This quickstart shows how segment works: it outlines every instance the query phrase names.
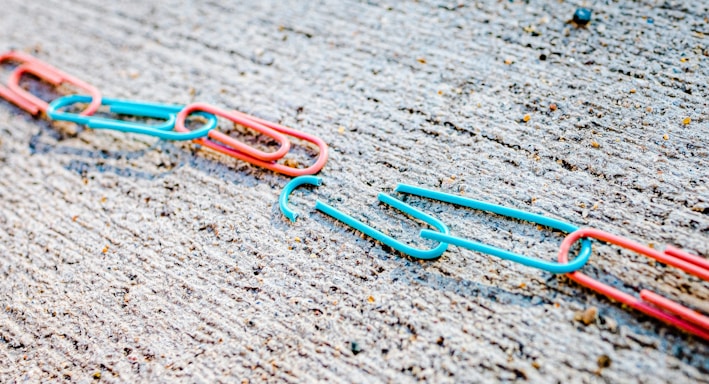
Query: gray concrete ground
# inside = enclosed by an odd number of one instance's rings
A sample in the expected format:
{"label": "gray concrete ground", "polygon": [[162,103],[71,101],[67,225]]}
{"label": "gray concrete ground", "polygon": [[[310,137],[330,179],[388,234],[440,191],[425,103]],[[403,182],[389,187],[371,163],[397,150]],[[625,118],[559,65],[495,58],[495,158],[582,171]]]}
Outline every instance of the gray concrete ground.
{"label": "gray concrete ground", "polygon": [[[452,246],[438,261],[411,260],[313,210],[316,197],[343,209],[414,245],[431,246],[416,235],[421,225],[376,202],[376,194],[403,182],[478,198],[609,231],[661,247],[667,242],[704,256],[709,254],[708,6],[700,1],[583,2],[579,1],[281,1],[44,1],[0,0],[0,49],[24,50],[99,87],[106,96],[174,103],[202,101],[255,114],[321,136],[331,145],[331,159],[322,173],[325,186],[299,189],[291,199],[302,218],[293,225],[278,212],[277,196],[289,178],[183,143],[165,142],[142,136],[87,129],[35,119],[4,101],[0,108],[0,381],[153,382],[314,382],[497,382],[706,382],[709,374],[709,344],[579,287],[567,279]],[[647,287],[707,311],[709,285],[631,253],[597,243],[587,273],[632,293]],[[454,233],[532,255],[554,260],[561,236],[528,224],[420,199],[404,199],[446,221]],[[581,4],[593,7],[593,22],[585,29],[566,23]],[[292,158],[304,164],[315,151],[299,148]],[[596,307],[599,314],[586,326],[578,314]]]}

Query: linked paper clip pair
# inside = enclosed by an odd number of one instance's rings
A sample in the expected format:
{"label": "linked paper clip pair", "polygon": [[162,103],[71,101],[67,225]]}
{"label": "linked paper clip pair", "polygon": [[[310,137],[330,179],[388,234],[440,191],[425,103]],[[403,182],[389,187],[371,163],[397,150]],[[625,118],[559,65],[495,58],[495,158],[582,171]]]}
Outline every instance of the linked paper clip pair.
{"label": "linked paper clip pair", "polygon": [[[448,244],[460,246],[508,260],[554,273],[567,273],[581,268],[588,260],[591,254],[591,244],[589,240],[584,240],[579,255],[570,263],[557,263],[518,254],[485,244],[451,235],[448,227],[439,220],[428,215],[386,194],[379,194],[380,201],[392,206],[437,228],[438,232],[423,228],[420,233],[421,237],[438,241],[440,245],[433,250],[426,251],[416,250],[407,245],[391,246],[400,242],[384,234],[325,203],[318,200],[315,208],[352,227],[414,258],[431,259],[439,257],[447,248]],[[579,229],[568,223],[547,217],[502,206],[404,184],[399,184],[394,191],[472,208],[538,224],[568,233]],[[288,206],[288,197],[297,186],[305,184],[320,185],[320,177],[301,177],[292,180],[286,186],[280,196],[279,205],[285,216],[294,221],[297,216]]]}
{"label": "linked paper clip pair", "polygon": [[[184,106],[115,99],[104,99],[96,88],[74,77],[64,73],[29,55],[17,52],[10,52],[0,56],[0,62],[10,61],[19,63],[10,76],[7,87],[0,85],[0,96],[15,104],[33,115],[43,111],[51,120],[75,122],[93,129],[106,129],[148,135],[168,140],[192,140],[201,145],[211,149],[270,170],[292,176],[297,176],[317,173],[324,167],[328,157],[328,148],[326,143],[318,137],[236,111],[228,111],[203,103],[196,103]],[[31,74],[55,86],[64,83],[69,83],[88,92],[88,95],[72,95],[61,97],[50,103],[45,102],[21,88],[19,84],[21,77],[26,74]],[[269,137],[279,143],[279,149],[273,152],[266,152],[250,146],[217,130],[219,116]],[[288,154],[292,144],[286,136],[292,136],[315,144],[319,150],[318,159],[307,168],[295,168],[277,162]],[[163,120],[157,124],[148,124],[98,116],[94,116],[101,106],[108,106],[108,112],[113,114]],[[194,115],[205,119],[205,123],[198,129],[191,130],[187,128],[187,119]],[[88,103],[88,107],[80,115],[66,110],[75,105]]]}
{"label": "linked paper clip pair", "polygon": [[[452,236],[448,227],[441,221],[421,211],[386,194],[379,194],[379,200],[430,225],[438,230],[421,229],[421,237],[438,241],[439,245],[429,250],[422,250],[411,247],[320,201],[316,201],[316,209],[411,257],[423,259],[432,259],[441,256],[450,244],[455,245],[557,274],[566,273],[569,278],[595,291],[704,339],[709,341],[709,317],[648,290],[641,290],[639,299],[595,280],[577,271],[587,263],[591,255],[591,238],[619,245],[678,268],[704,280],[709,280],[709,261],[668,246],[664,253],[636,243],[627,239],[594,229],[577,227],[568,223],[540,215],[472,199],[399,183],[395,191],[488,212],[537,224],[568,233],[560,246],[558,262],[551,262],[540,258],[521,255],[468,239]],[[289,196],[295,188],[304,184],[321,185],[321,178],[312,176],[295,178],[285,186],[279,198],[280,209],[292,222],[298,215],[288,207]],[[570,261],[568,255],[570,247],[580,240],[581,248],[577,257]]]}

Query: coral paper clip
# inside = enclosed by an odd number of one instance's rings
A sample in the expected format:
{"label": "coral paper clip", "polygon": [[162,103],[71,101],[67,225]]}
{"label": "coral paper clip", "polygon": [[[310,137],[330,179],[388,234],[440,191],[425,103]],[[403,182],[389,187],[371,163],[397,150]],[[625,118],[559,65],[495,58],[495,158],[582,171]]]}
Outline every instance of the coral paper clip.
{"label": "coral paper clip", "polygon": [[[590,240],[584,240],[578,256],[570,263],[556,263],[537,258],[525,256],[474,241],[424,229],[420,232],[422,237],[451,244],[519,263],[528,266],[544,270],[553,273],[567,273],[579,269],[585,265],[591,254],[591,244]],[[394,191],[427,198],[474,209],[493,213],[538,224],[568,233],[575,231],[577,227],[565,222],[544,216],[454,195],[449,194],[400,183]]]}
{"label": "coral paper clip", "polygon": [[[230,111],[231,115],[238,117],[243,121],[247,121],[264,126],[282,134],[294,137],[311,142],[317,146],[319,150],[318,158],[313,164],[306,168],[296,168],[292,167],[272,161],[266,161],[250,155],[239,150],[222,139],[225,135],[215,132],[209,136],[219,142],[203,139],[198,141],[198,143],[216,151],[273,171],[290,176],[296,176],[311,175],[320,171],[324,166],[328,159],[328,147],[326,143],[318,137],[286,127],[282,125],[268,121],[237,111]],[[181,131],[184,127],[184,119],[179,115],[175,130]]]}
{"label": "coral paper clip", "polygon": [[[0,96],[16,105],[22,109],[34,115],[39,112],[38,108],[30,101],[17,94],[8,88],[0,84]],[[20,65],[25,64],[33,64],[39,66],[45,66],[52,70],[51,68],[39,60],[25,53],[14,51],[11,51],[0,54],[0,64],[7,61],[11,61],[19,63]]]}
{"label": "coral paper clip", "polygon": [[[639,298],[602,283],[580,272],[574,272],[566,275],[571,279],[582,285],[630,307],[709,341],[709,318],[680,304],[647,290],[642,290]],[[623,237],[617,236],[594,228],[582,228],[568,235],[561,244],[557,261],[563,263],[567,261],[569,248],[578,240],[584,238],[592,238],[620,246],[656,260],[662,263],[673,266],[704,280],[709,280],[709,263],[706,259],[683,252],[670,246],[663,253],[654,249],[637,243]]]}
{"label": "coral paper clip", "polygon": [[276,152],[269,153],[258,150],[215,130],[211,130],[208,135],[209,139],[196,139],[194,142],[227,154],[228,151],[221,150],[226,147],[260,160],[267,161],[274,161],[283,157],[290,149],[290,141],[282,134],[251,119],[247,119],[240,115],[233,112],[224,110],[204,103],[194,103],[187,106],[178,113],[175,131],[186,133],[190,131],[185,126],[185,120],[189,114],[200,111],[210,113],[230,120],[234,122],[259,132],[274,139],[280,144],[280,148]]}
{"label": "coral paper clip", "polygon": [[207,136],[210,130],[214,129],[218,122],[216,116],[209,114],[197,113],[207,119],[207,123],[197,130],[189,131],[185,133],[173,131],[175,125],[177,113],[184,107],[118,99],[102,98],[102,105],[109,106],[111,113],[161,119],[166,122],[153,125],[94,116],[85,116],[61,111],[62,108],[79,103],[87,103],[92,100],[91,96],[81,95],[69,95],[57,99],[50,103],[47,114],[52,120],[69,121],[84,125],[92,129],[110,129],[118,131],[144,134],[168,140],[191,140]]}
{"label": "coral paper clip", "polygon": [[58,70],[36,59],[17,66],[8,79],[8,90],[24,101],[20,104],[16,104],[35,116],[39,111],[46,112],[50,105],[36,96],[23,89],[19,84],[21,77],[25,74],[31,74],[55,86],[65,83],[73,85],[88,92],[92,99],[88,107],[81,114],[85,116],[89,116],[96,112],[101,104],[101,94],[98,89],[83,81],[75,77]]}

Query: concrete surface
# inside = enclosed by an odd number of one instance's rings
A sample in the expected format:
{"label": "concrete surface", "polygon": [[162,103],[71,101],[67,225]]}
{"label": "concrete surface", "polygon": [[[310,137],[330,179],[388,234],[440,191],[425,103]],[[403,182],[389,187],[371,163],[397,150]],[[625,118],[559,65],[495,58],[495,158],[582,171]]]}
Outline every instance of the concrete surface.
{"label": "concrete surface", "polygon": [[[421,225],[376,202],[376,194],[404,182],[487,200],[598,228],[662,247],[667,242],[704,256],[709,254],[708,8],[706,2],[656,1],[617,2],[543,1],[281,1],[41,1],[0,0],[0,49],[22,49],[101,88],[106,96],[176,103],[202,101],[255,114],[323,137],[331,146],[331,159],[322,173],[325,186],[297,190],[291,201],[302,217],[292,225],[277,211],[277,195],[289,179],[184,143],[163,142],[137,135],[88,130],[31,117],[4,101],[0,108],[0,381],[151,382],[411,382],[421,379],[433,382],[706,382],[709,374],[709,344],[594,294],[561,277],[453,247],[438,260],[423,263],[405,257],[313,210],[315,198],[327,201],[414,245],[431,246],[416,237]],[[707,311],[709,284],[598,242],[585,272],[633,293],[647,287]],[[404,199],[445,220],[456,234],[552,260],[562,236],[527,224],[420,199]],[[567,24],[577,6],[592,6],[595,19],[586,29]],[[314,153],[301,147],[291,161],[307,162]],[[26,85],[45,93],[47,88],[27,79]]]}

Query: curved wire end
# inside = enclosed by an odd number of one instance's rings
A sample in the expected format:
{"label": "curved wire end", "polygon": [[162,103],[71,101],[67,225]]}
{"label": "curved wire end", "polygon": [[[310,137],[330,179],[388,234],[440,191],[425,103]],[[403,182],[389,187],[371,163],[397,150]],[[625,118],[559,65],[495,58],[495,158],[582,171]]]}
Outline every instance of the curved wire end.
{"label": "curved wire end", "polygon": [[292,210],[288,206],[289,197],[295,188],[305,184],[319,186],[322,184],[322,178],[317,176],[301,176],[293,179],[286,184],[279,197],[279,206],[281,211],[291,222],[295,222],[299,214]]}

